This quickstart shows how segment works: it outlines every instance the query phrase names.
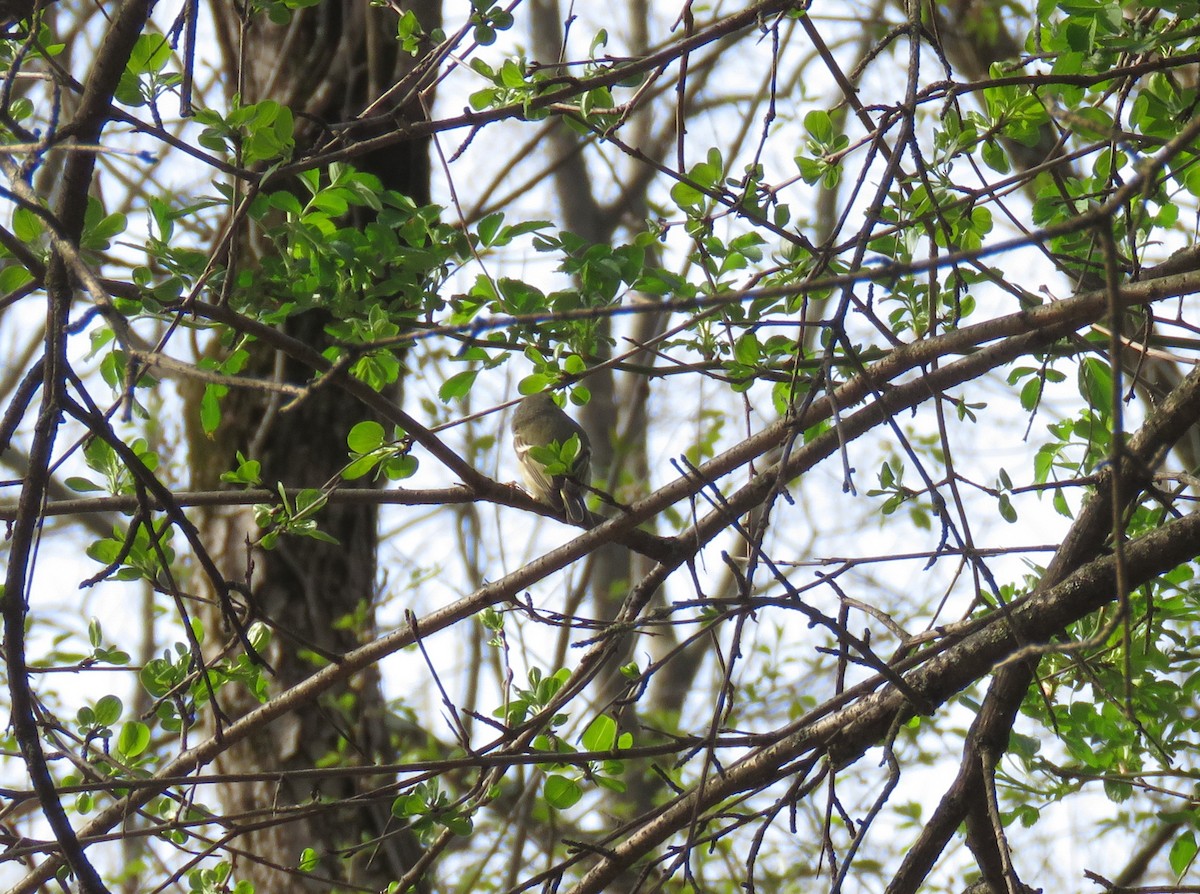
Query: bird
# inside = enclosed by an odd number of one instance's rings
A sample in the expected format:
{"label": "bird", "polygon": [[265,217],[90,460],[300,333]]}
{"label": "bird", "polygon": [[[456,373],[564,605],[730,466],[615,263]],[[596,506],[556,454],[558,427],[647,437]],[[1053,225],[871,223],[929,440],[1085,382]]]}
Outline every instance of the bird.
{"label": "bird", "polygon": [[[584,498],[589,477],[591,453],[589,438],[583,428],[559,407],[547,391],[525,397],[519,403],[512,419],[513,444],[527,489],[537,499],[552,506],[574,524],[583,524],[588,516]],[[572,436],[578,436],[579,448],[568,474],[547,475],[546,464],[531,456],[531,449],[555,444],[561,447],[571,440]]]}

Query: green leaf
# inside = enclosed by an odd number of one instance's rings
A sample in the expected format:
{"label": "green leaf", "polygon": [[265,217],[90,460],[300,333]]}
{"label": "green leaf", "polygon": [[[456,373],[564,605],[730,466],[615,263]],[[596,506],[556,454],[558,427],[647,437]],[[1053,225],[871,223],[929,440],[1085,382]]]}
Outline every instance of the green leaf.
{"label": "green leaf", "polygon": [[822,145],[827,144],[832,140],[834,132],[831,118],[827,111],[820,110],[814,110],[807,113],[804,118],[804,125],[811,139],[818,144]]}
{"label": "green leaf", "polygon": [[602,775],[595,775],[594,780],[599,787],[619,793],[624,793],[627,789],[627,784],[622,780]]}
{"label": "green leaf", "polygon": [[438,392],[439,398],[445,403],[449,403],[453,400],[460,400],[468,395],[478,375],[479,370],[465,370],[453,375],[443,383]]}
{"label": "green leaf", "polygon": [[481,111],[500,104],[498,100],[499,92],[493,88],[485,88],[471,94],[468,98],[469,106],[476,111]]}
{"label": "green leaf", "polygon": [[130,55],[127,70],[134,74],[143,74],[161,71],[171,57],[171,45],[165,36],[151,33],[147,33],[139,36]]}
{"label": "green leaf", "polygon": [[39,215],[28,208],[22,206],[15,209],[12,214],[12,228],[15,236],[22,242],[28,244],[36,243],[40,238],[44,230],[44,223]]}
{"label": "green leaf", "polygon": [[551,775],[546,778],[544,789],[544,795],[548,805],[553,808],[559,810],[566,809],[576,804],[581,798],[583,793],[581,788],[575,781],[560,775]]}
{"label": "green leaf", "polygon": [[734,347],[734,355],[737,361],[745,366],[751,367],[757,364],[761,358],[762,351],[756,335],[753,331],[747,331],[736,340]]}
{"label": "green leaf", "polygon": [[527,87],[523,66],[514,59],[508,59],[502,65],[500,71],[500,78],[502,86],[512,89],[517,89]]}
{"label": "green leaf", "polygon": [[1111,368],[1105,361],[1095,357],[1086,357],[1080,367],[1080,393],[1099,414],[1106,415],[1110,412],[1113,404],[1113,393],[1114,383]]}
{"label": "green leaf", "polygon": [[574,468],[575,462],[582,450],[582,444],[579,435],[573,433],[567,441],[563,442],[560,454],[562,461],[566,464],[568,468]]}
{"label": "green leaf", "polygon": [[539,373],[528,376],[521,380],[518,384],[518,393],[523,396],[540,393],[555,382],[548,376]]}
{"label": "green leaf", "polygon": [[409,455],[390,457],[384,464],[384,472],[389,481],[398,481],[412,477],[419,468],[419,462],[417,458]]}
{"label": "green leaf", "polygon": [[76,492],[82,493],[104,491],[103,487],[92,482],[85,478],[73,476],[66,479],[64,483],[68,488]]}
{"label": "green leaf", "polygon": [[227,385],[207,384],[201,398],[199,410],[201,424],[205,434],[212,436],[220,426],[222,416],[220,400],[228,391]]}
{"label": "green leaf", "polygon": [[988,167],[1002,174],[1007,174],[1011,167],[1007,156],[999,143],[992,139],[984,140],[981,151],[981,155],[984,162]]}
{"label": "green leaf", "polygon": [[103,206],[99,200],[89,196],[85,217],[84,229],[80,242],[81,247],[96,251],[107,250],[110,246],[111,239],[125,231],[127,224],[126,216],[120,212],[105,216]]}
{"label": "green leaf", "polygon": [[0,294],[6,295],[29,284],[33,279],[32,275],[25,267],[13,265],[0,268]]}
{"label": "green leaf", "polygon": [[455,834],[464,837],[470,835],[473,830],[473,822],[471,818],[457,813],[450,814],[438,817],[438,822]]}
{"label": "green leaf", "polygon": [[616,741],[617,731],[617,724],[615,720],[606,715],[601,714],[591,722],[582,735],[581,740],[584,749],[588,751],[599,752],[612,750]]}
{"label": "green leaf", "polygon": [[504,212],[495,212],[484,217],[479,223],[477,230],[481,245],[490,247],[493,243],[497,234],[499,231],[504,219]]}
{"label": "green leaf", "polygon": [[380,460],[379,456],[372,454],[367,454],[357,458],[347,465],[340,475],[346,481],[356,480],[366,475],[379,464]]}
{"label": "green leaf", "polygon": [[670,192],[671,198],[681,210],[695,212],[701,210],[707,197],[704,193],[688,183],[678,182],[672,186]]}
{"label": "green leaf", "polygon": [[381,447],[385,441],[385,430],[381,424],[373,420],[365,420],[356,424],[350,431],[347,437],[347,445],[355,454],[367,454]]}
{"label": "green leaf", "polygon": [[1191,865],[1197,854],[1197,844],[1195,834],[1189,830],[1180,835],[1173,844],[1169,853],[1169,864],[1177,877],[1182,877]]}
{"label": "green leaf", "polygon": [[319,488],[303,488],[295,495],[295,512],[297,516],[304,514],[310,514],[324,507],[328,501],[328,495]]}
{"label": "green leaf", "polygon": [[399,18],[397,24],[397,37],[404,51],[415,56],[420,50],[420,40],[424,33],[420,26],[419,21],[412,10],[405,10]]}
{"label": "green leaf", "polygon": [[1023,409],[1027,411],[1033,411],[1038,405],[1041,397],[1043,385],[1042,381],[1038,378],[1034,377],[1027,380],[1022,387],[1020,393],[1020,403]]}
{"label": "green leaf", "polygon": [[138,721],[128,721],[123,725],[117,740],[117,750],[127,758],[133,758],[143,753],[151,741],[151,732],[147,725]]}
{"label": "green leaf", "polygon": [[1001,494],[999,498],[999,508],[1001,516],[1006,522],[1015,523],[1018,518],[1015,508],[1012,506],[1010,498],[1007,494]]}
{"label": "green leaf", "polygon": [[1059,514],[1066,518],[1073,518],[1073,514],[1067,502],[1064,492],[1060,489],[1055,489],[1052,499],[1052,505]]}
{"label": "green leaf", "polygon": [[220,478],[222,482],[241,486],[254,487],[261,485],[261,462],[248,459],[238,450],[236,454],[237,466],[235,470],[227,472],[221,474]]}
{"label": "green leaf", "polygon": [[105,695],[98,701],[94,707],[95,723],[99,726],[109,727],[119,719],[123,709],[123,705],[121,699],[114,695]]}

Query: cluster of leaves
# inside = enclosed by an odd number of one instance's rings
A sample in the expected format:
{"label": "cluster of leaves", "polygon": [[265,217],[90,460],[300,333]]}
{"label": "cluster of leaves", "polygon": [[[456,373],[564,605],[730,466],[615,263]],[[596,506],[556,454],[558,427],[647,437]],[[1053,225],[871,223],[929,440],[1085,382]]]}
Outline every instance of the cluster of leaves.
{"label": "cluster of leaves", "polygon": [[[198,715],[219,688],[228,684],[240,685],[264,702],[269,692],[268,681],[261,662],[245,654],[208,664],[202,674],[195,669],[195,654],[184,643],[176,642],[171,649],[164,649],[160,657],[153,658],[144,665],[138,677],[146,692],[155,700],[155,716],[164,732],[183,733],[198,723]],[[256,652],[262,653],[271,639],[269,630],[263,624],[253,624],[246,633],[247,640]],[[201,620],[193,619],[191,632],[197,643],[203,643],[206,634]]]}
{"label": "cluster of leaves", "polygon": [[[532,64],[522,55],[508,58],[496,68],[478,56],[471,60],[471,68],[493,85],[471,93],[470,104],[476,110],[494,109],[514,105],[521,106],[523,117],[529,120],[543,120],[552,113],[546,102],[539,102],[546,94],[557,93],[564,85],[564,78],[555,70]],[[572,129],[581,134],[601,132],[619,121],[614,94],[609,86],[602,84],[580,91],[566,102],[556,104],[555,110]],[[596,60],[596,52],[607,44],[609,34],[601,28],[592,40],[588,59],[578,76],[578,80],[589,81],[600,78],[615,70],[618,64],[611,60]],[[617,80],[616,86],[630,88],[638,86],[643,80],[639,73]],[[502,16],[512,17],[506,12],[500,12]]]}

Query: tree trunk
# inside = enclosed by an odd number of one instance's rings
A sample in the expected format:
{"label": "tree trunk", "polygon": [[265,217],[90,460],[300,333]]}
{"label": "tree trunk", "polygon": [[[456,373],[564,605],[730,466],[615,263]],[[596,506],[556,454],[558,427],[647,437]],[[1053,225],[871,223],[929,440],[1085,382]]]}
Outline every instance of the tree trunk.
{"label": "tree trunk", "polygon": [[[261,891],[323,891],[349,884],[378,891],[412,867],[420,852],[414,836],[389,817],[391,796],[372,797],[369,792],[390,781],[370,772],[319,779],[292,776],[289,771],[333,766],[366,768],[396,759],[397,744],[390,739],[380,680],[373,668],[312,704],[303,704],[260,734],[224,753],[218,769],[225,774],[257,774],[257,780],[225,783],[221,794],[226,814],[241,826],[233,845],[247,856],[235,872]],[[214,510],[206,516],[206,540],[223,553],[225,575],[234,582],[249,582],[255,615],[267,619],[275,631],[265,657],[275,673],[270,686],[281,692],[307,677],[331,655],[338,655],[373,637],[376,588],[377,511],[373,506],[327,506],[318,519],[319,528],[338,543],[285,535],[271,551],[247,551],[247,542],[259,533],[247,509]],[[327,125],[355,118],[411,68],[413,59],[398,52],[393,12],[363,3],[327,2],[296,12],[288,25],[274,25],[261,16],[247,24],[232,5],[216,5],[218,32],[226,52],[229,90],[241,92],[244,104],[271,98],[292,108],[298,122],[298,151],[328,138]],[[200,432],[189,412],[193,484],[201,489],[214,487],[239,450],[262,463],[262,481],[268,486],[320,487],[346,463],[346,434],[366,413],[332,388],[318,388],[293,407],[280,407],[251,392],[231,392],[222,406],[222,426],[214,439]],[[356,166],[425,205],[430,188],[426,141],[412,141],[356,160]],[[259,344],[250,363],[262,375],[300,385],[312,380],[312,371],[282,360]],[[321,350],[328,316],[318,308],[287,321],[287,334]],[[253,709],[258,701],[247,690],[228,687],[218,693],[221,709],[232,718]],[[426,33],[440,24],[440,3],[430,0],[414,7]],[[244,232],[233,254],[241,265],[254,264],[252,240]],[[309,873],[295,873],[303,849],[312,848],[321,860]],[[418,102],[412,101],[397,113],[413,118],[423,115]],[[212,631],[219,621],[210,615],[205,624]]]}

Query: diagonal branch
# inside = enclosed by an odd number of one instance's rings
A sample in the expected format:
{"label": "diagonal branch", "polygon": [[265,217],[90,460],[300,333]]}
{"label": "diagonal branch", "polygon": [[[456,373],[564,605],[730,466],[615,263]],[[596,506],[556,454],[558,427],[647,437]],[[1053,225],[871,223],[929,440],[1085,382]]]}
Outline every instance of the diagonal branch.
{"label": "diagonal branch", "polygon": [[[970,828],[990,829],[990,825],[977,809],[984,804],[983,778],[980,771],[980,754],[986,750],[999,754],[1006,750],[1013,719],[1034,677],[1036,664],[1033,660],[1009,663],[996,674],[980,711],[968,733],[958,775],[923,830],[916,844],[906,852],[904,861],[887,889],[887,894],[914,894],[961,822],[967,820]],[[1182,437],[1200,416],[1200,366],[1192,371],[1130,440],[1124,469],[1132,480],[1142,479],[1146,469],[1153,469],[1175,441]],[[1087,502],[1042,577],[1040,589],[1051,588],[1099,553],[1111,529],[1113,489],[1100,485]],[[1140,493],[1140,487],[1122,487],[1126,505]],[[979,853],[980,837],[970,832],[968,838],[977,843],[976,858],[983,864],[991,861]]]}
{"label": "diagonal branch", "polygon": [[[809,724],[806,717],[784,730],[776,741],[727,766],[723,774],[707,780],[702,794],[692,789],[676,798],[653,820],[636,829],[624,842],[607,850],[583,879],[569,890],[570,894],[599,894],[627,867],[636,863],[678,831],[686,828],[695,814],[711,809],[731,797],[775,782],[783,768],[808,752],[823,751],[837,767],[852,763],[882,738],[897,717],[908,718],[915,712],[903,694],[889,686]],[[1027,643],[1046,643],[1065,627],[1113,601],[1114,560],[1108,556],[1089,563],[1055,587],[1014,607],[1009,618],[999,612],[979,631],[964,638],[906,676],[910,685],[932,704],[939,705],[968,686]],[[1127,544],[1126,560],[1131,584],[1137,586],[1195,557],[1200,530],[1200,513],[1192,513]]]}

